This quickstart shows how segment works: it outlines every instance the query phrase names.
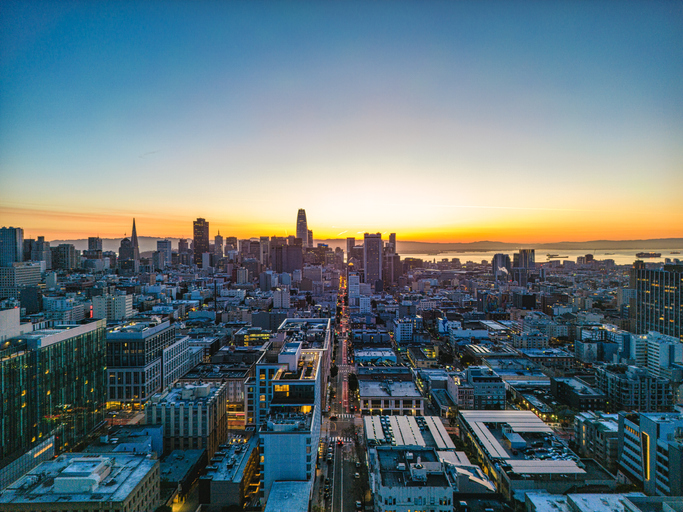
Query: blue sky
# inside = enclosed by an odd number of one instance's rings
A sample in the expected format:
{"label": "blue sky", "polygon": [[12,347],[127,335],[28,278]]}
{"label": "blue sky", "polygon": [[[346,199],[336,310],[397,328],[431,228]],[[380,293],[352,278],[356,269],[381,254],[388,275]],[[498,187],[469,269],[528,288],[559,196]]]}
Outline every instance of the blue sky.
{"label": "blue sky", "polygon": [[88,234],[99,225],[108,236],[129,228],[131,215],[142,218],[148,235],[189,235],[193,217],[204,216],[224,232],[246,236],[291,231],[298,207],[305,207],[315,233],[331,237],[344,230],[398,231],[422,239],[456,240],[490,238],[529,241],[535,240],[683,236],[683,3],[671,2],[66,2],[4,2],[0,14],[0,211],[3,224],[21,225],[35,235]]}

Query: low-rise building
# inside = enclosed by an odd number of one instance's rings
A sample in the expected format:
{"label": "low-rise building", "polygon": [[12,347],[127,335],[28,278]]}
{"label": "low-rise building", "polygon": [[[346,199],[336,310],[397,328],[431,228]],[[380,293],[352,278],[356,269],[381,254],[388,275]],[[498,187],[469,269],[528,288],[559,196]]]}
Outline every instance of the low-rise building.
{"label": "low-rise building", "polygon": [[376,414],[405,415],[422,416],[424,411],[424,399],[415,385],[412,381],[406,382],[380,381],[382,382],[359,380],[360,409],[362,414]]}
{"label": "low-rise building", "polygon": [[470,410],[492,409],[496,410],[505,409],[505,401],[506,397],[505,384],[499,375],[488,367],[471,366],[466,370],[450,376],[447,385],[447,389],[453,400],[461,409]]}
{"label": "low-rise building", "polygon": [[594,389],[584,382],[576,378],[558,378],[551,378],[551,394],[559,401],[575,410],[582,411],[601,411],[605,410],[606,404],[606,395],[600,391]]}
{"label": "low-rise building", "polygon": [[168,391],[153,395],[145,406],[146,423],[156,425],[161,424],[164,428],[164,452],[180,449],[194,449],[203,448],[207,450],[207,457],[211,458],[219,445],[224,441],[227,435],[227,417],[226,413],[227,395],[227,388],[225,384],[209,382],[192,385],[188,384],[177,384]]}
{"label": "low-rise building", "polygon": [[160,504],[160,476],[158,460],[142,455],[120,454],[93,455],[73,454],[64,454],[52,461],[44,462],[5,489],[0,495],[0,509],[6,512],[21,511],[51,512],[56,511],[99,511],[103,510],[122,511],[154,512]]}

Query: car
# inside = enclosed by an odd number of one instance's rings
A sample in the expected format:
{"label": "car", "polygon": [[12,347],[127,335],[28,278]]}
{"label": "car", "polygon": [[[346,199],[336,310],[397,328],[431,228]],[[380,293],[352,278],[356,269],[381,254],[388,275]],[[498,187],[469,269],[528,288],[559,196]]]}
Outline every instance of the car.
{"label": "car", "polygon": [[355,466],[357,467],[355,468],[360,468],[361,464],[360,461],[356,461]]}
{"label": "car", "polygon": [[360,479],[360,474],[357,472],[355,472],[354,477],[356,479]]}
{"label": "car", "polygon": [[330,421],[337,421],[338,417],[334,415],[329,417]]}
{"label": "car", "polygon": [[338,440],[337,443],[338,446],[343,446],[343,444],[344,444],[342,440]]}
{"label": "car", "polygon": [[325,480],[325,484],[328,485],[330,484],[330,478],[326,478]]}
{"label": "car", "polygon": [[357,511],[363,510],[362,509],[362,502],[360,501],[356,501],[355,503],[355,507]]}

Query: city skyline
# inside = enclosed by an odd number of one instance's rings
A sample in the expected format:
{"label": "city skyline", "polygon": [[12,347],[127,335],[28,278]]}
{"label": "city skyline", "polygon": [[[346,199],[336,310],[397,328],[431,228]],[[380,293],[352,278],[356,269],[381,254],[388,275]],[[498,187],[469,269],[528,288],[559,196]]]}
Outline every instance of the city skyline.
{"label": "city skyline", "polygon": [[3,225],[23,227],[27,235],[56,239],[128,236],[133,216],[146,235],[192,238],[191,219],[206,218],[217,231],[240,237],[295,234],[291,212],[304,207],[316,239],[341,238],[372,232],[399,232],[404,240],[447,242],[490,240],[525,243],[683,237],[683,144],[683,6],[674,2],[610,2],[541,4],[523,1],[503,3],[477,2],[316,5],[294,2],[280,4],[148,3],[6,2],[0,16],[0,215]]}

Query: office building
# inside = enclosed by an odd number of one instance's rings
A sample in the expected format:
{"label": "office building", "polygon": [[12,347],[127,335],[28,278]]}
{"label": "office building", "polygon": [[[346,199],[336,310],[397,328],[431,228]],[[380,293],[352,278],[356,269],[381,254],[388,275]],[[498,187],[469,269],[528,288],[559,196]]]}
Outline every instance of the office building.
{"label": "office building", "polygon": [[32,331],[5,341],[0,352],[0,388],[2,392],[0,407],[0,480],[17,468],[12,464],[28,451],[53,436],[57,450],[69,450],[103,421],[106,395],[105,380],[106,352],[104,319],[85,322],[58,325],[49,329]]}
{"label": "office building", "polygon": [[159,323],[151,322],[132,322],[110,327],[106,333],[107,351],[108,401],[111,406],[121,407],[126,406],[138,409],[151,396],[166,386],[171,384],[189,369],[189,347],[186,336],[179,336],[174,325],[167,321]]}
{"label": "office building", "polygon": [[440,512],[452,512],[454,508],[454,491],[456,490],[443,462],[435,449],[416,446],[411,448],[378,447],[372,451],[376,458],[373,465],[372,492],[374,499],[373,510],[383,512],[405,512],[421,510]]}
{"label": "office building", "polygon": [[683,340],[683,265],[666,265],[661,269],[647,269],[642,261],[637,261],[632,270],[632,288],[636,289],[635,309],[636,333],[641,334],[653,331],[669,336],[673,336]]}
{"label": "office building", "polygon": [[595,364],[596,386],[607,398],[607,407],[610,412],[627,411],[654,412],[670,411],[673,405],[673,391],[671,382],[667,379],[650,375],[646,369],[633,366],[610,364],[600,364]]}
{"label": "office building", "polygon": [[55,460],[44,462],[12,484],[0,494],[0,508],[5,512],[24,511],[47,512],[63,511],[76,512],[100,512],[104,510],[115,512],[154,512],[160,504],[160,480],[159,461],[144,455],[135,454],[111,453],[99,455],[79,454],[62,454]]}
{"label": "office building", "polygon": [[17,263],[12,266],[4,267],[0,267],[0,299],[11,297],[19,299],[22,288],[29,286],[36,286],[40,284],[41,280],[41,264],[34,262],[26,262],[24,263]]}
{"label": "office building", "polygon": [[519,286],[526,286],[528,282],[529,271],[535,268],[535,249],[521,249],[518,253],[513,255],[512,274],[513,272],[512,280],[517,282]]}
{"label": "office building", "polygon": [[132,259],[138,261],[140,258],[140,254],[138,238],[135,219],[133,219],[132,231],[130,240],[132,245],[133,255]]}
{"label": "office building", "polygon": [[51,255],[52,269],[71,270],[77,268],[79,264],[76,250],[74,244],[61,244],[56,247],[51,247]]}
{"label": "office building", "polygon": [[560,402],[578,411],[598,411],[605,410],[606,404],[606,397],[604,393],[594,389],[584,382],[576,378],[551,377],[551,394]]}
{"label": "office building", "polygon": [[218,231],[218,233],[214,238],[214,252],[219,258],[224,256],[224,252],[223,247],[224,241],[223,236],[220,235],[220,231]]}
{"label": "office building", "polygon": [[5,267],[12,266],[13,263],[24,261],[24,237],[22,228],[6,227],[2,227],[0,230],[0,267]]}
{"label": "office building", "polygon": [[241,434],[233,434],[220,447],[211,460],[211,465],[207,468],[206,472],[199,480],[199,501],[202,505],[202,511],[213,512],[221,512],[228,507],[237,507],[241,510],[256,497],[258,489],[258,471],[260,462],[258,438],[254,436],[247,437]]}
{"label": "office building", "polygon": [[36,262],[41,261],[45,262],[45,269],[52,269],[52,254],[50,246],[50,243],[45,241],[43,236],[39,236],[36,240],[28,239],[30,240],[24,240],[24,261],[28,260]]}
{"label": "office building", "polygon": [[631,482],[643,485],[644,492],[649,495],[670,496],[683,496],[683,415],[679,413],[633,413],[621,412],[619,416],[619,472]]}
{"label": "office building", "polygon": [[171,240],[163,239],[165,240],[157,240],[157,251],[164,254],[164,259],[166,266],[170,266],[172,262],[172,244]]}
{"label": "office building", "polygon": [[363,258],[364,278],[364,282],[368,284],[375,290],[378,282],[380,282],[380,288],[381,288],[383,260],[383,245],[381,233],[371,234],[365,232],[364,239]]}
{"label": "office building", "polygon": [[210,382],[206,383],[201,382],[196,384],[178,383],[168,390],[154,395],[145,404],[146,425],[163,425],[164,433],[164,451],[195,449],[207,449],[207,457],[211,459],[221,443],[227,439],[227,386],[223,383]]}
{"label": "office building", "polygon": [[472,366],[454,375],[449,375],[447,382],[447,390],[453,402],[462,409],[469,410],[496,410],[505,409],[505,383],[497,373],[488,367]]}
{"label": "office building", "polygon": [[88,240],[88,249],[89,251],[93,251],[97,250],[99,251],[103,251],[103,243],[101,238],[99,237],[89,237]]}
{"label": "office building", "polygon": [[650,332],[645,336],[647,345],[647,369],[650,374],[657,377],[669,377],[670,373],[669,370],[671,366],[677,363],[683,363],[683,341],[678,337],[662,335],[656,332]]}
{"label": "office building", "polygon": [[618,414],[608,414],[601,412],[586,411],[578,414],[574,417],[574,429],[575,441],[579,456],[592,458],[601,462],[611,473],[616,474],[619,450],[619,425]]}
{"label": "office building", "polygon": [[193,247],[194,253],[194,264],[201,267],[203,262],[202,255],[210,252],[209,241],[209,224],[204,218],[197,218],[197,220],[193,222],[193,229],[194,243]]}
{"label": "office building", "polygon": [[119,295],[107,295],[94,296],[92,300],[93,306],[93,318],[100,319],[104,319],[108,322],[114,322],[123,320],[133,315],[133,295],[117,294]]}
{"label": "office building", "polygon": [[360,380],[359,385],[359,397],[361,414],[407,415],[420,416],[424,415],[424,398],[412,381],[372,381]]}
{"label": "office building", "polygon": [[296,225],[296,238],[301,239],[301,243],[303,247],[309,247],[308,230],[306,215],[305,209],[299,209],[298,211]]}
{"label": "office building", "polygon": [[349,263],[350,259],[351,259],[353,250],[355,246],[355,237],[347,237],[346,242],[346,262]]}
{"label": "office building", "polygon": [[495,281],[502,281],[506,282],[511,280],[512,276],[512,267],[509,255],[500,253],[494,255],[492,261],[492,273]]}

